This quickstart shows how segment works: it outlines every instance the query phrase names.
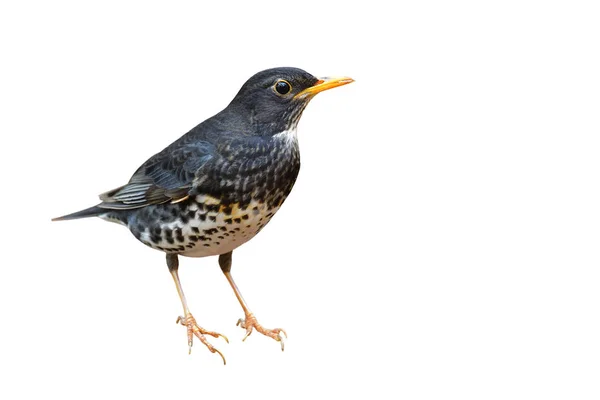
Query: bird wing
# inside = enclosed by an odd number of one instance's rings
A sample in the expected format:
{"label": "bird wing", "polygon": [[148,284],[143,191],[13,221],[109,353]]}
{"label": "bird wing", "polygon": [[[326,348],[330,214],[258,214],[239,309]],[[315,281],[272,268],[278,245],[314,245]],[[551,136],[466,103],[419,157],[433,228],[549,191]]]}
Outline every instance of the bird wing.
{"label": "bird wing", "polygon": [[170,202],[175,203],[186,199],[190,190],[202,175],[202,168],[219,156],[213,144],[203,141],[197,141],[190,143],[180,143],[176,142],[148,160],[134,173],[128,184],[99,195],[102,202],[98,206],[102,208],[122,210],[139,208],[150,205]]}

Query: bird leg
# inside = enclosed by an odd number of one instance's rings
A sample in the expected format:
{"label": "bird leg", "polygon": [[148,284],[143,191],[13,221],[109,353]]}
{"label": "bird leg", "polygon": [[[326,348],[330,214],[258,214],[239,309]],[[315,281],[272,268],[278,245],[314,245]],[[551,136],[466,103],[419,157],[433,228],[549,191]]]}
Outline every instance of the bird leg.
{"label": "bird leg", "polygon": [[195,319],[189,310],[185,296],[181,286],[178,274],[178,259],[176,254],[167,254],[167,263],[170,272],[174,280],[184,311],[184,316],[179,316],[176,321],[187,328],[189,352],[191,355],[191,351],[194,335],[213,353],[218,353],[222,358],[225,365],[226,361],[222,353],[210,344],[204,335],[209,335],[216,338],[221,337],[228,343],[229,342],[226,336],[218,333],[206,330],[198,325]]}
{"label": "bird leg", "polygon": [[252,333],[253,329],[266,336],[270,337],[279,342],[280,342],[282,351],[284,350],[284,343],[282,333],[287,339],[287,333],[282,328],[268,329],[258,323],[257,319],[248,307],[241,294],[230,273],[232,258],[232,252],[220,255],[219,260],[220,267],[232,288],[245,314],[245,319],[240,318],[235,326],[240,326],[247,331],[243,339],[243,342]]}

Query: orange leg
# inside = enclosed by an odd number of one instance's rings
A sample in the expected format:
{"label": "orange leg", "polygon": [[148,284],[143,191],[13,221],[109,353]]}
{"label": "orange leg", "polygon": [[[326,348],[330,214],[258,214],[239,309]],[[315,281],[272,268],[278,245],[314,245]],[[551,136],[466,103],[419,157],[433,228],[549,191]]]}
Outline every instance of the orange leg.
{"label": "orange leg", "polygon": [[247,305],[241,294],[230,273],[232,257],[232,252],[220,255],[219,260],[220,267],[231,286],[245,314],[245,319],[239,319],[236,325],[241,327],[246,330],[246,334],[243,339],[243,342],[252,333],[253,329],[266,336],[270,337],[279,342],[280,342],[282,351],[284,350],[284,343],[282,333],[287,339],[287,333],[282,328],[268,329],[259,324],[256,318]]}
{"label": "orange leg", "polygon": [[193,339],[195,335],[212,353],[218,353],[222,358],[225,365],[226,361],[222,353],[211,345],[206,339],[205,335],[209,335],[216,338],[221,337],[228,343],[228,339],[224,335],[214,332],[205,330],[197,324],[187,305],[187,302],[183,291],[181,285],[178,274],[178,259],[176,254],[167,254],[167,263],[170,272],[174,280],[179,296],[181,300],[184,312],[184,316],[179,316],[176,321],[187,328],[188,344],[190,354],[193,343]]}

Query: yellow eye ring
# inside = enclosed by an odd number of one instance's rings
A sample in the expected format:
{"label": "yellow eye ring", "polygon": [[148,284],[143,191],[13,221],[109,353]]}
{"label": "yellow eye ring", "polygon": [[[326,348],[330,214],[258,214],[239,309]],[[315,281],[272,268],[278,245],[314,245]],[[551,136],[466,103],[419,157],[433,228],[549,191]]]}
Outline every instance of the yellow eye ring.
{"label": "yellow eye ring", "polygon": [[274,84],[273,88],[276,93],[280,95],[285,95],[289,94],[292,90],[292,86],[288,81],[281,79]]}

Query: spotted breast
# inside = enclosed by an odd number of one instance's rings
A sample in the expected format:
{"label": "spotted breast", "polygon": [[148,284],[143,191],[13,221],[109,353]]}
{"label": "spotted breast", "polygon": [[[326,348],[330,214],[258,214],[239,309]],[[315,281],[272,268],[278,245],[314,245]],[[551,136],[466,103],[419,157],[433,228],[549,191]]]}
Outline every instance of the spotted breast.
{"label": "spotted breast", "polygon": [[224,254],[233,250],[254,237],[268,223],[290,193],[299,172],[300,158],[296,133],[295,129],[255,141],[254,146],[223,146],[219,151],[223,156],[205,176],[198,176],[188,195],[179,201],[153,205],[124,212],[108,213],[101,218],[126,225],[138,240],[154,249],[194,257],[201,257]]}

